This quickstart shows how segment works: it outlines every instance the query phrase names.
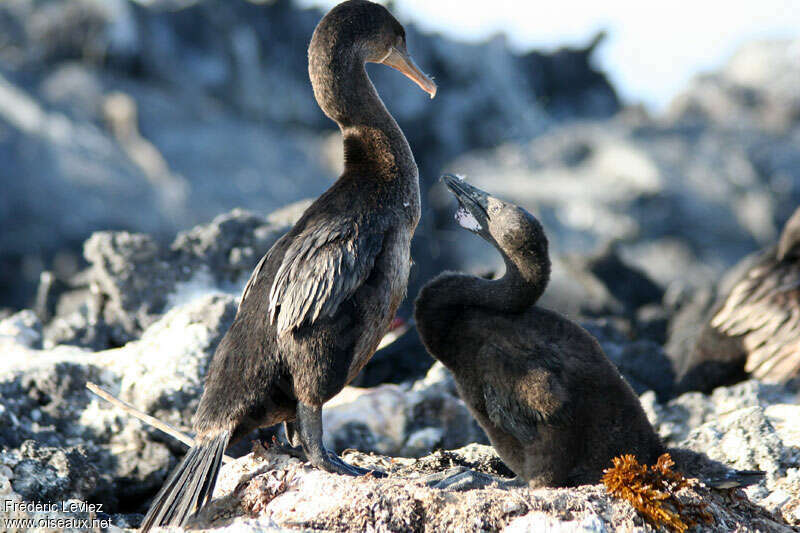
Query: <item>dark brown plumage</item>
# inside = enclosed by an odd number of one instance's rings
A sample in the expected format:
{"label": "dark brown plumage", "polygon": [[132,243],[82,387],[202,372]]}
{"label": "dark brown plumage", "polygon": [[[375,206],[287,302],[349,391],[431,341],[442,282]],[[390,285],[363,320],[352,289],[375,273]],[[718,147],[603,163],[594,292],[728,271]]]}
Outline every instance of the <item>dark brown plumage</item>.
{"label": "dark brown plumage", "polygon": [[[732,285],[730,291],[722,295],[712,309],[688,357],[678,361],[678,392],[694,390],[710,392],[713,388],[737,382],[751,376],[764,381],[782,383],[800,375],[800,207],[786,223],[778,244],[761,253],[755,260],[748,258],[742,275]],[[733,271],[743,270],[739,265]]]}
{"label": "dark brown plumage", "polygon": [[415,66],[406,51],[404,29],[384,7],[362,0],[352,0],[336,6],[318,23],[309,47],[309,73],[316,98],[323,111],[340,126],[344,141],[345,171],[335,184],[308,208],[296,225],[271,248],[256,267],[244,291],[235,320],[214,354],[194,424],[197,444],[192,448],[156,497],[141,527],[145,530],[158,525],[180,525],[211,496],[224,448],[259,427],[285,422],[287,436],[293,445],[300,445],[313,465],[333,472],[354,475],[367,472],[347,464],[322,446],[321,406],[352,380],[373,354],[405,294],[410,264],[410,241],[420,216],[418,169],[404,135],[382,103],[366,73],[365,62],[381,62],[400,70],[433,95],[436,86]]}
{"label": "dark brown plumage", "polygon": [[506,272],[502,279],[491,281],[460,273],[444,273],[423,287],[415,303],[415,317],[422,340],[430,353],[452,371],[459,393],[508,467],[532,486],[570,486],[598,482],[614,457],[633,453],[641,463],[654,464],[664,451],[674,453],[678,467],[687,474],[700,476],[719,485],[746,484],[759,479],[764,473],[734,471],[688,450],[666,450],[649,422],[637,397],[588,331],[564,317],[534,305],[547,286],[550,270],[547,239],[538,220],[525,210],[495,198],[449,174],[443,179],[461,204],[456,217],[460,223],[496,247],[505,260]]}

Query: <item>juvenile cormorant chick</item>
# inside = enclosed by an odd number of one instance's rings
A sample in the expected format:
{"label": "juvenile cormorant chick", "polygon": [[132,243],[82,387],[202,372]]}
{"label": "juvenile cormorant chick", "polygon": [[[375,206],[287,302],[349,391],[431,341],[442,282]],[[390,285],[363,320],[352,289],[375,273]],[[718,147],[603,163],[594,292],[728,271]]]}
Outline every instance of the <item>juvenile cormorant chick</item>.
{"label": "juvenile cormorant chick", "polygon": [[709,392],[717,387],[731,384],[751,377],[772,383],[784,383],[800,375],[800,207],[786,223],[777,244],[764,251],[756,258],[747,258],[731,270],[733,276],[741,272],[729,291],[722,295],[714,306],[691,351],[685,359],[676,361],[679,378],[677,388],[679,392],[694,390]]}
{"label": "juvenile cormorant chick", "polygon": [[362,0],[351,0],[334,7],[317,25],[309,46],[309,72],[316,100],[326,115],[337,123],[343,133],[345,169],[340,178],[305,211],[298,223],[261,258],[244,290],[237,315],[213,356],[194,423],[197,441],[157,495],[142,525],[144,530],[161,525],[180,525],[211,497],[225,447],[256,429],[284,422],[290,444],[301,447],[313,465],[335,473],[357,475],[367,471],[349,465],[323,447],[321,406],[350,382],[372,356],[406,292],[410,263],[410,242],[420,216],[418,172],[412,152],[400,128],[384,106],[366,73],[365,62],[384,63],[402,72],[433,97],[437,86],[417,68],[406,51],[405,30],[383,6]]}
{"label": "juvenile cormorant chick", "polygon": [[[460,394],[506,465],[531,486],[571,486],[598,482],[614,456],[633,453],[641,463],[653,464],[666,450],[647,418],[636,395],[588,332],[564,317],[535,305],[548,283],[550,268],[547,239],[539,221],[525,210],[491,196],[450,174],[442,178],[461,204],[455,216],[460,224],[493,245],[504,258],[507,273],[499,280],[488,280],[461,273],[444,273],[423,287],[415,303],[415,320],[425,347],[452,372]],[[674,457],[677,466],[687,465],[689,472],[719,485],[748,483],[761,478],[762,473],[737,472],[687,450],[677,450]]]}

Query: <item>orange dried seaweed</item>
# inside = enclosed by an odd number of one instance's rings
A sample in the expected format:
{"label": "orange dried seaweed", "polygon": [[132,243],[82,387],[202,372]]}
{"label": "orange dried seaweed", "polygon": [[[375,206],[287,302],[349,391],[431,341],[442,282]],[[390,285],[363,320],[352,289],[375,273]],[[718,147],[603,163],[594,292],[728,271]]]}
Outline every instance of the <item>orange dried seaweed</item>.
{"label": "orange dried seaweed", "polygon": [[656,527],[664,526],[679,533],[683,533],[690,527],[696,524],[698,518],[708,521],[712,518],[704,509],[706,504],[685,504],[680,502],[675,494],[683,488],[693,484],[679,472],[672,470],[674,463],[668,453],[666,453],[660,456],[656,464],[651,466],[641,465],[633,455],[624,455],[613,459],[613,467],[605,470],[602,480],[608,493],[618,498],[627,500],[650,523]]}

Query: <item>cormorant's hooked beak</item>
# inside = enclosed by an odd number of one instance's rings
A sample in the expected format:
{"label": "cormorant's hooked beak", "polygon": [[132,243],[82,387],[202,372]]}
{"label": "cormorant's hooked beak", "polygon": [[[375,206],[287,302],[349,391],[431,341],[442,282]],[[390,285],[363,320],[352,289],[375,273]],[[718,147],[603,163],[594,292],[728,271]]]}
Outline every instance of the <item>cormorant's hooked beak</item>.
{"label": "cormorant's hooked beak", "polygon": [[386,57],[380,62],[399,71],[413,81],[423,90],[429,94],[431,99],[435,97],[437,90],[436,84],[425,74],[421,71],[409,54],[405,49],[399,49],[396,47],[392,47]]}
{"label": "cormorant's hooked beak", "polygon": [[478,232],[487,227],[488,221],[488,201],[489,195],[485,192],[469,184],[459,177],[452,174],[444,174],[441,179],[456,197],[459,204],[460,208],[456,214],[456,219],[461,226],[474,232]]}

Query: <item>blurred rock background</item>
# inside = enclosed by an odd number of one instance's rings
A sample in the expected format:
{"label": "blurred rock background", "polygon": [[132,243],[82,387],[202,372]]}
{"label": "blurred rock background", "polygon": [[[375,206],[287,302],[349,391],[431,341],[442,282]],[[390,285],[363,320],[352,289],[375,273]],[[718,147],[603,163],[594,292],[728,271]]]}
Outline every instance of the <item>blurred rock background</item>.
{"label": "blurred rock background", "polygon": [[[237,206],[264,214],[295,200],[320,194],[338,174],[341,157],[338,131],[316,106],[307,77],[306,46],[321,12],[296,8],[288,0],[260,3],[242,1],[160,2],[11,0],[0,6],[0,176],[4,192],[0,201],[0,306],[15,308],[30,305],[40,272],[46,268],[63,280],[81,268],[80,244],[95,230],[114,229],[147,232],[162,240]],[[619,107],[614,91],[602,75],[589,67],[590,50],[564,50],[554,54],[513,55],[500,39],[483,45],[466,45],[417,32],[411,25],[408,39],[417,62],[435,75],[442,91],[433,103],[401,75],[382,67],[370,66],[370,74],[407,135],[418,160],[425,191],[454,157],[474,149],[493,147],[506,140],[531,138],[561,120],[611,116]],[[430,213],[423,222],[415,252],[425,275],[436,271],[427,258],[436,244]]]}
{"label": "blurred rock background", "polygon": [[[339,132],[315,105],[306,73],[306,46],[321,13],[283,0],[256,3],[243,0],[7,0],[0,5],[0,315],[0,419],[0,493],[37,501],[79,498],[105,503],[119,525],[134,523],[184,448],[109,407],[84,390],[86,380],[98,382],[120,397],[181,428],[189,429],[210,355],[232,319],[240,290],[257,261],[341,170]],[[491,276],[502,272],[499,258],[487,245],[454,226],[452,198],[436,183],[441,171],[459,171],[480,187],[526,207],[542,220],[551,242],[554,276],[541,304],[565,313],[587,327],[642,398],[651,417],[670,444],[753,449],[758,456],[723,452],[715,458],[770,472],[769,482],[749,494],[799,524],[797,509],[800,418],[795,396],[753,382],[708,396],[686,395],[670,400],[673,375],[667,354],[685,351],[713,298],[717,279],[742,257],[772,242],[800,199],[800,41],[755,42],[742,48],[722,69],[696,78],[663,114],[653,116],[640,107],[622,105],[613,87],[591,59],[604,37],[587,35],[584,47],[514,53],[502,37],[474,45],[420,32],[406,23],[410,52],[440,86],[434,101],[398,73],[374,64],[367,69],[408,138],[420,168],[424,214],[415,238],[409,296],[441,269],[456,268]],[[377,355],[354,384],[371,389],[346,389],[325,412],[329,446],[416,457],[486,439],[458,398],[446,370],[433,365],[413,330]]]}

